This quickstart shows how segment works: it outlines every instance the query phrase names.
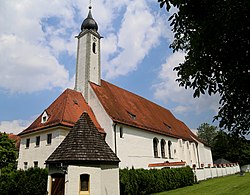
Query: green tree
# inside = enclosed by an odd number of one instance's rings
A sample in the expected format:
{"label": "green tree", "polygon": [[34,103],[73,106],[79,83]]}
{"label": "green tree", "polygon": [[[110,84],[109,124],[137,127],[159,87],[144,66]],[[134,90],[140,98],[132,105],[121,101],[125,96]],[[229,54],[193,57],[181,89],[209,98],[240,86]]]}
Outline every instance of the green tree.
{"label": "green tree", "polygon": [[[223,158],[227,160],[231,161],[230,155],[230,151],[229,151],[231,147],[230,146],[230,145],[227,133],[226,133],[223,131],[219,131],[216,137],[215,138],[214,143],[214,147],[212,148],[212,152],[213,160],[216,160],[220,158]],[[229,156],[229,160],[228,158]]]}
{"label": "green tree", "polygon": [[3,168],[11,168],[11,169],[15,167],[18,154],[17,149],[16,149],[14,141],[10,140],[7,135],[6,133],[0,133],[0,169]]}
{"label": "green tree", "polygon": [[174,41],[170,46],[174,51],[183,50],[186,54],[185,61],[174,68],[177,72],[179,85],[188,88],[194,89],[194,97],[198,97],[202,94],[208,93],[210,95],[217,93],[220,95],[220,107],[218,113],[214,118],[220,121],[219,126],[232,132],[243,135],[250,131],[250,89],[249,85],[250,81],[250,22],[250,0],[241,0],[237,1],[231,0],[194,0],[190,1],[182,0],[158,0],[160,7],[166,6],[167,12],[173,7],[177,8],[177,12],[170,16],[169,20],[171,21],[172,30],[174,34]]}
{"label": "green tree", "polygon": [[241,166],[242,165],[249,164],[250,162],[250,142],[248,141],[243,137],[241,137],[237,135],[231,134],[227,134],[226,132],[220,131],[219,131],[217,136],[215,137],[214,146],[212,149],[212,153],[214,161],[215,160],[221,158],[227,159],[228,160],[232,162],[239,162]]}
{"label": "green tree", "polygon": [[217,135],[217,127],[212,125],[209,125],[208,123],[204,123],[202,124],[197,128],[198,132],[197,134],[200,139],[210,146],[213,147],[214,143],[214,139]]}
{"label": "green tree", "polygon": [[0,177],[0,194],[3,195],[43,195],[47,194],[47,181],[48,173],[46,169],[34,168],[30,168],[26,171],[22,170],[14,170],[10,171],[4,170],[1,176]]}

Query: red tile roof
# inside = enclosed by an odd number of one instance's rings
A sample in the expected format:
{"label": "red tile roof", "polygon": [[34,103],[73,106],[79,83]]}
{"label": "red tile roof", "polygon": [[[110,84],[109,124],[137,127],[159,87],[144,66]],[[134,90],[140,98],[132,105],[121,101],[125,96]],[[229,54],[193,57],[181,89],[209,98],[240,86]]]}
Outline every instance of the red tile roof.
{"label": "red tile roof", "polygon": [[7,134],[9,139],[13,140],[15,143],[16,148],[19,149],[20,147],[20,139],[22,139],[18,136],[12,133],[8,134]]}
{"label": "red tile roof", "polygon": [[170,137],[181,138],[185,140],[194,141],[193,137],[192,139],[193,134],[189,128],[182,122],[174,117],[174,115],[168,110],[144,98],[125,90],[107,82],[103,80],[101,82],[101,86],[96,85],[92,82],[91,85],[93,89],[107,113],[112,119],[115,122],[136,127],[142,129],[170,136]]}
{"label": "red tile roof", "polygon": [[58,163],[62,162],[64,163],[71,164],[87,162],[104,163],[104,162],[109,163],[113,163],[118,164],[120,161],[116,155],[105,141],[98,131],[95,125],[91,119],[87,112],[84,112],[65,138],[52,154],[49,157],[46,161],[46,163]]}
{"label": "red tile roof", "polygon": [[83,112],[86,111],[90,116],[92,120],[98,129],[100,133],[105,133],[97,121],[92,110],[85,101],[81,93],[74,90],[68,89],[66,89],[45,111],[49,116],[48,120],[44,123],[41,123],[42,119],[42,114],[26,129],[18,135],[22,135],[40,130],[46,128],[55,126],[60,125],[69,127],[73,127]]}

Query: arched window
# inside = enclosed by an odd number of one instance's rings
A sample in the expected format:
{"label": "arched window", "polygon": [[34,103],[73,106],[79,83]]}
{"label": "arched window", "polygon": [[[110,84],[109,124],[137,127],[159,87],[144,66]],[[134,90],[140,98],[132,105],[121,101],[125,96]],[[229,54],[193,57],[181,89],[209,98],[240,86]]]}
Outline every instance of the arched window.
{"label": "arched window", "polygon": [[166,143],[164,139],[162,139],[161,142],[161,154],[162,158],[165,158],[166,157],[165,152],[165,147]]}
{"label": "arched window", "polygon": [[155,138],[153,139],[153,143],[154,157],[157,158],[158,156],[158,142],[159,142],[157,138]]}
{"label": "arched window", "polygon": [[172,142],[170,141],[168,141],[168,155],[171,160],[172,156],[172,151],[171,153],[172,149]]}
{"label": "arched window", "polygon": [[87,174],[81,174],[80,177],[80,195],[83,194],[89,194],[89,180],[90,176]]}
{"label": "arched window", "polygon": [[92,48],[93,53],[96,53],[96,43],[94,42],[93,41]]}

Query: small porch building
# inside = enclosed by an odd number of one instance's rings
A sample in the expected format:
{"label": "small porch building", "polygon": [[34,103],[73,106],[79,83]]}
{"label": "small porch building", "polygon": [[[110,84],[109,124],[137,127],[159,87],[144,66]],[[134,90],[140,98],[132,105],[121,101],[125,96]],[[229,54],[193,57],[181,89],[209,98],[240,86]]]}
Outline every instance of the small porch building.
{"label": "small porch building", "polygon": [[49,172],[47,190],[49,195],[78,195],[115,195],[119,194],[119,164],[120,160],[118,158],[105,141],[103,137],[99,132],[87,113],[85,111],[75,125],[56,150],[52,153],[46,161]]}

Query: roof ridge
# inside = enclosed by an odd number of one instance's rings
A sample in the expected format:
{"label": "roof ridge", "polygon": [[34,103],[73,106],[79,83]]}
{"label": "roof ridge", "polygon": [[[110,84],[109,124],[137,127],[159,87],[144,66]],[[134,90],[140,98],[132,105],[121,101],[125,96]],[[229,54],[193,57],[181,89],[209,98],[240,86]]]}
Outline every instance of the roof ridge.
{"label": "roof ridge", "polygon": [[63,121],[67,122],[67,120],[64,120],[65,112],[67,104],[69,94],[70,94],[68,89],[65,90],[66,95],[65,102],[63,105],[63,110],[62,108],[63,113],[62,111],[63,115],[62,113],[62,119],[61,117],[60,123],[65,122]]}

